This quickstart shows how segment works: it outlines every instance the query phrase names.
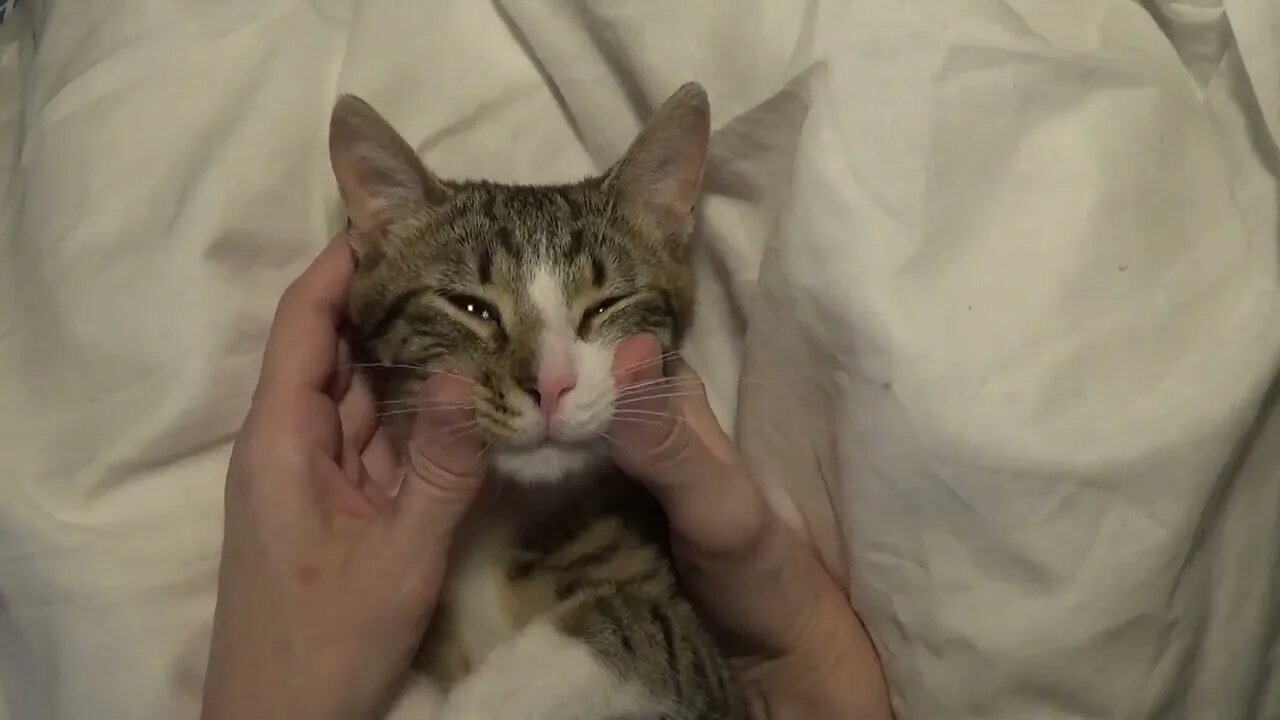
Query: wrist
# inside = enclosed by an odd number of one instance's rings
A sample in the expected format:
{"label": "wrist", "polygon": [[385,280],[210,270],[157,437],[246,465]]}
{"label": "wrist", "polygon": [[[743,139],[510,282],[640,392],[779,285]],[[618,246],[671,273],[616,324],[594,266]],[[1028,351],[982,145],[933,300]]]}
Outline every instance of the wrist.
{"label": "wrist", "polygon": [[201,720],[291,720],[295,718],[310,720],[366,720],[348,706],[349,697],[359,694],[353,689],[340,695],[337,690],[351,682],[326,664],[322,654],[303,655],[295,650],[285,638],[268,632],[259,632],[255,634],[229,633],[240,638],[240,642],[215,642],[206,675]]}
{"label": "wrist", "polygon": [[753,719],[758,720],[893,720],[887,687],[878,656],[868,634],[844,595],[824,572],[824,587],[812,618],[789,652],[784,655],[752,668],[744,674],[745,683],[752,693]]}
{"label": "wrist", "polygon": [[292,678],[281,678],[279,682],[269,682],[265,677],[263,682],[234,684],[226,683],[206,690],[200,720],[366,720],[374,715],[365,716],[353,712],[342,703],[320,695],[328,691],[323,688],[310,688],[316,694],[311,697],[304,695],[305,689],[298,687]]}

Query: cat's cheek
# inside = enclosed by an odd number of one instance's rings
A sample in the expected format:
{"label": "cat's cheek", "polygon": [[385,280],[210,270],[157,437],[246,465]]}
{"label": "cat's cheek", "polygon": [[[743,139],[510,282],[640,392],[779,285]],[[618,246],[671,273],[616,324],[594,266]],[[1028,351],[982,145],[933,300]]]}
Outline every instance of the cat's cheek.
{"label": "cat's cheek", "polygon": [[612,364],[612,371],[615,387],[619,389],[644,380],[661,376],[663,368],[659,359],[662,353],[661,345],[654,333],[642,332],[624,339],[615,346]]}

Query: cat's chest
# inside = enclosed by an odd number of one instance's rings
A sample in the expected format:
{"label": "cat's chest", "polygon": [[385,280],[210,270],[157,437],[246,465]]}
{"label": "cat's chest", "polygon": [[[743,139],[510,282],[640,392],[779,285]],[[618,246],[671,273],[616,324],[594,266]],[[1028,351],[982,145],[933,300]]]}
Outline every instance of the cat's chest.
{"label": "cat's chest", "polygon": [[463,538],[457,547],[446,581],[443,600],[447,605],[454,638],[468,658],[476,663],[520,630],[512,587],[508,579],[508,563],[511,528],[505,525],[495,524],[487,527],[475,527]]}
{"label": "cat's chest", "polygon": [[588,492],[569,493],[572,488],[558,488],[555,493],[526,489],[503,492],[500,503],[478,508],[455,536],[455,543],[441,599],[444,606],[440,639],[451,657],[472,668],[522,630],[531,621],[554,611],[573,592],[565,588],[585,588],[584,580],[604,580],[621,585],[641,577],[666,577],[650,571],[661,560],[641,536],[627,531],[613,503],[618,497],[627,500],[628,516],[642,513],[645,506],[623,489],[595,488]]}

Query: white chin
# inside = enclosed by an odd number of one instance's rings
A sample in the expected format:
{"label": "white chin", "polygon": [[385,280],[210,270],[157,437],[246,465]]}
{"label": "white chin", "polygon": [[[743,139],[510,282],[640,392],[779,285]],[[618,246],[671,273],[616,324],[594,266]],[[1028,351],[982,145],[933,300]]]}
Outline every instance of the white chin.
{"label": "white chin", "polygon": [[505,448],[492,453],[493,468],[501,476],[518,482],[530,484],[553,483],[578,477],[602,464],[606,458],[606,448],[603,443],[569,445],[549,444],[527,448]]}

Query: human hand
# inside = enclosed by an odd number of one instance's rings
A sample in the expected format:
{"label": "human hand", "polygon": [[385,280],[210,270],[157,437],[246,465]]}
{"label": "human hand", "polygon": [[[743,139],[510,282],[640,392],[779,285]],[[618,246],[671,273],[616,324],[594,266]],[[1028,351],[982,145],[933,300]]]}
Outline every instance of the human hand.
{"label": "human hand", "polygon": [[758,718],[891,718],[887,690],[873,645],[845,596],[814,554],[773,512],[760,486],[754,481],[712,413],[698,377],[678,360],[672,377],[664,377],[659,344],[652,335],[638,335],[618,345],[613,366],[620,399],[618,417],[610,432],[619,466],[649,487],[668,515],[673,549],[682,578],[744,659],[743,677]]}
{"label": "human hand", "polygon": [[[396,457],[386,428],[379,424],[372,393],[362,377],[353,374],[338,332],[353,267],[345,242],[336,238],[282,296],[267,346],[259,384],[232,455],[226,485],[225,530],[218,596],[202,716],[207,720],[305,717],[311,720],[365,719],[380,715],[405,673],[424,631],[442,581],[450,536],[480,487],[479,447],[465,437],[446,442],[412,443],[409,458]],[[422,390],[443,408],[460,406],[471,397],[470,384],[453,377],[436,376]],[[415,417],[412,437],[424,437],[458,422],[460,411],[422,412]]]}

